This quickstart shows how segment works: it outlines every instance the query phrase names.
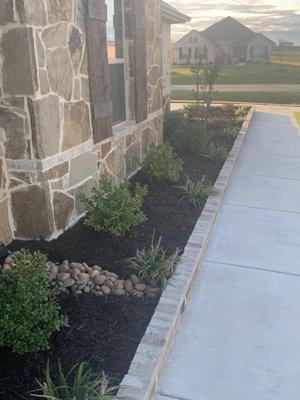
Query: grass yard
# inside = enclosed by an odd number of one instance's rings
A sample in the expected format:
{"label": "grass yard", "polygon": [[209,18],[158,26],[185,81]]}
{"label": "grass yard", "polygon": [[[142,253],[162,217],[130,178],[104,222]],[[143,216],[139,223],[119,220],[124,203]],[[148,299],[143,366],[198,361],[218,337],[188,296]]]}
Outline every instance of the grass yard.
{"label": "grass yard", "polygon": [[[279,63],[257,64],[250,64],[241,66],[235,65],[226,65],[222,68],[221,75],[217,83],[220,84],[293,84],[300,84],[300,60],[298,65],[294,65]],[[182,85],[194,83],[192,74],[191,74],[190,67],[172,66],[172,84]],[[299,61],[300,59],[300,51],[299,53]]]}
{"label": "grass yard", "polygon": [[297,121],[300,127],[300,112],[295,112],[294,114]]}
{"label": "grass yard", "polygon": [[276,63],[300,66],[300,46],[294,46],[296,47],[291,47],[281,48],[273,52],[272,57],[272,62]]}
{"label": "grass yard", "polygon": [[[214,100],[218,102],[230,102],[259,103],[287,104],[300,104],[300,90],[289,90],[285,91],[281,90],[271,90],[267,91],[253,91],[245,92],[247,91],[215,92],[214,95]],[[193,93],[192,91],[173,91],[172,93],[171,100],[176,101],[189,101],[194,100]]]}

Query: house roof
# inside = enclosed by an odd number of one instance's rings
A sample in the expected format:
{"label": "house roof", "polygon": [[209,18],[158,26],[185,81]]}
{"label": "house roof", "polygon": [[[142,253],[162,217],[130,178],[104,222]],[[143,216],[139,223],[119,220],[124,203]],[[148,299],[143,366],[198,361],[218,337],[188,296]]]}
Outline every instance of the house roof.
{"label": "house roof", "polygon": [[167,3],[163,1],[162,2],[162,19],[167,22],[171,24],[179,23],[183,23],[187,22],[191,20],[191,18],[185,14],[182,13]]}
{"label": "house roof", "polygon": [[258,35],[273,43],[273,42],[265,36],[259,33],[256,33],[235,19],[229,16],[222,20],[212,25],[202,32],[202,34],[211,40],[216,42],[218,41],[227,40],[231,41],[236,40],[240,41],[247,42],[253,39]]}
{"label": "house roof", "polygon": [[217,47],[218,47],[218,45],[207,37],[203,35],[203,33],[194,29],[192,30],[185,35],[176,42],[177,44],[181,42],[182,40],[188,36],[193,33],[196,34],[201,37],[208,42],[213,45]]}

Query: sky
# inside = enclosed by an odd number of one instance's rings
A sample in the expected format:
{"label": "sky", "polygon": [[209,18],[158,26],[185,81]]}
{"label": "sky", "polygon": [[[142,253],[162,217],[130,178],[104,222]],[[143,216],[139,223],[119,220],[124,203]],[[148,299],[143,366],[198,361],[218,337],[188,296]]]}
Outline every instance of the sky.
{"label": "sky", "polygon": [[183,25],[173,25],[172,30],[172,37],[173,41],[177,40],[192,29],[202,30],[225,17],[230,16],[234,17],[254,31],[263,33],[276,42],[280,39],[293,41],[295,44],[300,45],[300,0],[167,0],[168,3],[193,18],[190,22]]}

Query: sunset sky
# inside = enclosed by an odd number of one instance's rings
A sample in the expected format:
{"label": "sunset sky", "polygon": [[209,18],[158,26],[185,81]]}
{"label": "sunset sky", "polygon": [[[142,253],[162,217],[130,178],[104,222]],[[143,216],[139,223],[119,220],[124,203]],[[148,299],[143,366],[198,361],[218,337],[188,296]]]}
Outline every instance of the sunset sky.
{"label": "sunset sky", "polygon": [[293,41],[300,46],[300,0],[165,0],[171,5],[192,17],[192,21],[184,25],[174,25],[172,29],[172,39],[176,40],[192,29],[202,30],[221,19],[230,15],[246,25],[251,29],[264,33],[271,39],[277,42],[281,39]]}

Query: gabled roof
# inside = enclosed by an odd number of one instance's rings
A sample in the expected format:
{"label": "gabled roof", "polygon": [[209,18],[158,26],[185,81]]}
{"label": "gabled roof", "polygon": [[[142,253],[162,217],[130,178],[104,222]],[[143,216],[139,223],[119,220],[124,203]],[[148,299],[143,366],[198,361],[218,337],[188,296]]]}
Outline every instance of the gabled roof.
{"label": "gabled roof", "polygon": [[167,3],[163,1],[162,2],[162,19],[167,22],[171,24],[178,23],[184,23],[190,21],[191,19],[190,17],[178,11],[178,10],[171,6]]}
{"label": "gabled roof", "polygon": [[251,39],[255,34],[254,32],[242,24],[238,21],[231,17],[228,17],[214,24],[206,29],[201,33],[213,41],[226,40],[237,40],[246,41]]}
{"label": "gabled roof", "polygon": [[218,47],[218,45],[207,37],[203,35],[203,33],[194,29],[193,29],[177,41],[176,44],[179,44],[182,40],[188,36],[193,33],[194,34],[196,34],[201,37],[206,41],[215,46]]}

